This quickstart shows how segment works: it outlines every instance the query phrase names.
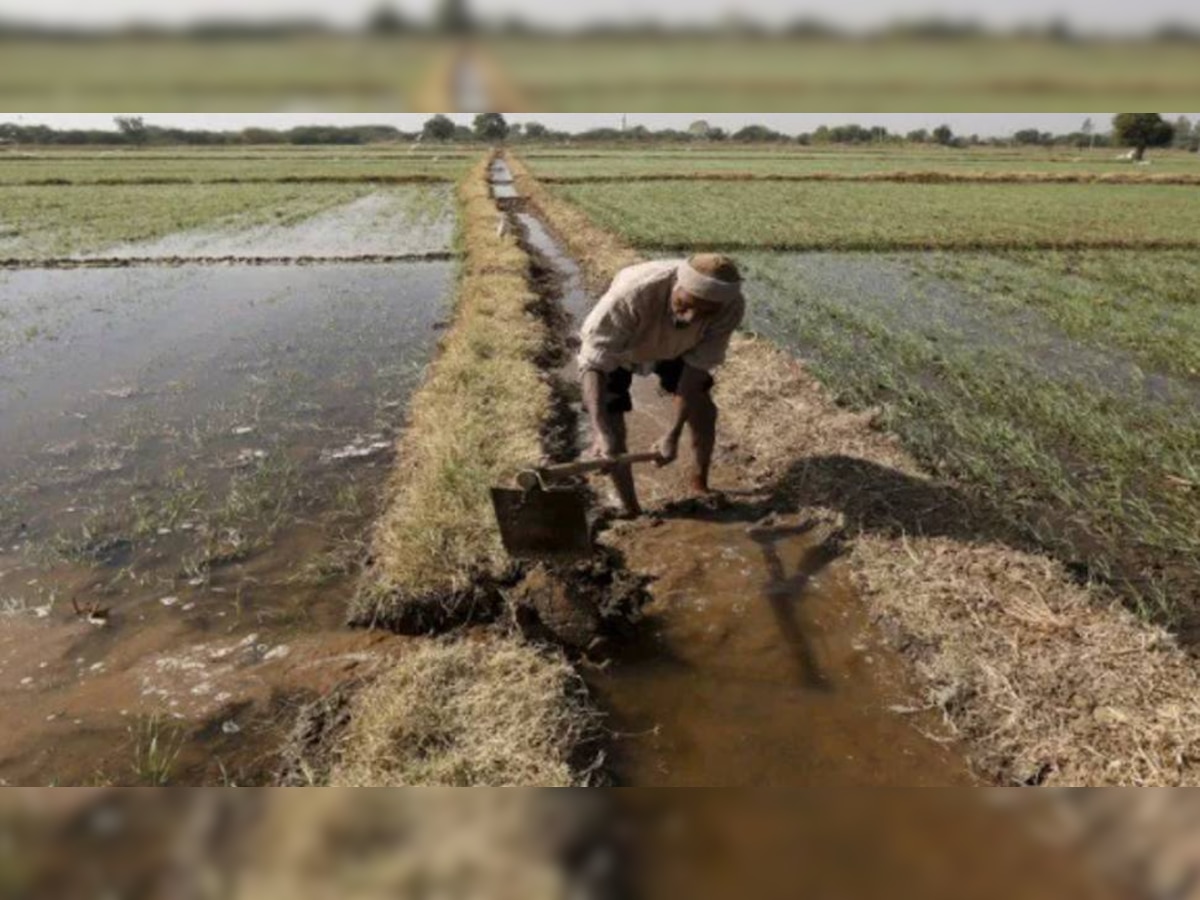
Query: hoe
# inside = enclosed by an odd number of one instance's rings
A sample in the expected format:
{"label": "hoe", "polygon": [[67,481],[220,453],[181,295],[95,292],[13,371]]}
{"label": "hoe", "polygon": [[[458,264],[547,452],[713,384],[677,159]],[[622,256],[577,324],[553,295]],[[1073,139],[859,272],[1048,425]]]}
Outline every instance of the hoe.
{"label": "hoe", "polygon": [[496,517],[505,549],[514,558],[574,558],[589,556],[593,549],[591,528],[587,519],[588,493],[579,477],[588,473],[607,471],[615,466],[659,460],[657,452],[628,453],[609,459],[601,459],[545,466],[523,470],[516,475],[516,487],[492,487],[491,494]]}

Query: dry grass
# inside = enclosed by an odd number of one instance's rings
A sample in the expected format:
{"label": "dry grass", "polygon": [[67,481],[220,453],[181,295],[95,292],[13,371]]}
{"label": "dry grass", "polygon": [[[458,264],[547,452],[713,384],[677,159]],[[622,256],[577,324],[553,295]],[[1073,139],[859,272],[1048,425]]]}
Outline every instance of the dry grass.
{"label": "dry grass", "polygon": [[562,656],[533,648],[514,637],[493,636],[422,641],[354,698],[350,722],[330,778],[330,786],[569,786],[579,783],[569,758],[596,722],[574,671]]}
{"label": "dry grass", "polygon": [[998,184],[1119,184],[1200,185],[1200,175],[1151,173],[1021,172],[884,171],[878,172],[815,172],[791,174],[742,172],[704,172],[651,174],[556,176],[543,176],[540,180],[546,183],[567,184],[679,181],[713,181],[840,182],[881,182],[933,184],[983,183]]}
{"label": "dry grass", "polygon": [[533,360],[549,338],[545,324],[529,310],[536,300],[527,283],[527,259],[513,236],[497,234],[498,211],[487,189],[485,158],[459,188],[461,239],[465,256],[453,323],[422,386],[412,400],[409,419],[398,448],[398,463],[390,487],[390,500],[373,536],[374,565],[352,609],[351,619],[360,624],[394,619],[410,606],[444,608],[462,600],[475,577],[507,564],[491,510],[489,486],[509,480],[518,468],[541,457],[540,431],[550,411],[551,391]]}
{"label": "dry grass", "polygon": [[[1200,785],[1200,674],[1168,633],[1138,620],[1097,590],[1074,583],[1058,563],[971,531],[969,522],[957,538],[909,536],[884,529],[857,532],[850,563],[863,600],[882,629],[914,664],[929,706],[943,711],[948,732],[961,740],[979,776],[998,784],[1030,782],[1058,785]],[[792,481],[805,478],[803,460],[819,457],[846,457],[889,470],[917,485],[926,479],[895,438],[872,428],[873,414],[841,410],[802,365],[765,341],[740,336],[734,342],[717,388],[724,433],[734,436],[741,451],[755,458],[755,475],[764,482],[788,472]],[[585,266],[593,285],[603,286],[619,268],[638,258],[635,252],[590,222],[583,213],[538,186],[518,160],[511,162],[518,183]],[[844,491],[867,490],[863,485],[843,484]]]}

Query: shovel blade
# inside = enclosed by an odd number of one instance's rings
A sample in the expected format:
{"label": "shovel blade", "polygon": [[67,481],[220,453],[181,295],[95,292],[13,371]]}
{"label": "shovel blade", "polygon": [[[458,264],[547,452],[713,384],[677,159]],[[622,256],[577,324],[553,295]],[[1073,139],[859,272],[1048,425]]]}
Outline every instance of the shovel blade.
{"label": "shovel blade", "polygon": [[587,496],[578,488],[524,490],[494,487],[491,491],[494,510],[505,550],[514,558],[564,558],[587,557],[592,551],[591,531],[587,520]]}

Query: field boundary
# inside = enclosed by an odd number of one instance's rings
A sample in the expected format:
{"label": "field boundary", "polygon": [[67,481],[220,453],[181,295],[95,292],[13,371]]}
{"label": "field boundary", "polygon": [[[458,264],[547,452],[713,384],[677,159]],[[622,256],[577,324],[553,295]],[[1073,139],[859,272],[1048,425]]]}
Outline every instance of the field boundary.
{"label": "field boundary", "polygon": [[1185,239],[1119,239],[1020,241],[989,241],[971,240],[955,241],[853,240],[738,242],[647,243],[637,245],[642,252],[653,254],[680,254],[700,251],[732,253],[739,252],[844,252],[884,251],[893,252],[926,251],[1013,251],[1127,250],[1132,251],[1158,250],[1165,251],[1200,249],[1200,237]]}
{"label": "field boundary", "polygon": [[395,175],[374,174],[370,175],[327,175],[262,177],[256,176],[235,176],[208,178],[193,178],[169,176],[153,176],[129,178],[75,179],[58,177],[5,181],[0,181],[0,189],[7,187],[95,187],[135,185],[139,186],[273,184],[353,184],[362,183],[385,184],[452,184],[457,180],[451,176],[427,174]]}
{"label": "field boundary", "polygon": [[37,258],[0,258],[0,270],[118,268],[240,265],[262,266],[271,265],[312,265],[358,263],[389,263],[450,261],[461,258],[462,254],[455,251],[426,251],[416,253],[335,255],[331,256],[315,255],[285,255],[259,256],[253,255],[134,257],[101,257],[91,258],[61,257]]}
{"label": "field boundary", "polygon": [[551,388],[536,361],[551,339],[549,327],[537,313],[538,299],[529,282],[529,261],[514,235],[499,226],[503,219],[486,178],[494,154],[488,153],[459,185],[459,243],[464,258],[453,318],[422,384],[412,399],[408,421],[398,445],[398,462],[389,490],[390,498],[372,537],[372,564],[350,609],[350,624],[387,627],[407,633],[423,633],[495,614],[496,594],[486,587],[510,567],[494,521],[488,488],[542,457],[542,434],[552,410]]}
{"label": "field boundary", "polygon": [[[1078,583],[1061,563],[973,529],[969,518],[953,535],[920,526],[922,516],[967,516],[954,484],[929,479],[895,436],[875,428],[876,411],[841,410],[802,362],[764,340],[738,336],[717,386],[724,424],[746,466],[790,502],[822,504],[819,510],[842,519],[851,538],[850,573],[878,632],[910,662],[923,694],[910,711],[939,711],[947,738],[961,741],[979,778],[997,785],[1108,786],[1200,786],[1200,670],[1170,633],[1137,618],[1099,585]],[[619,269],[642,258],[618,237],[593,223],[581,210],[542,186],[518,159],[509,159],[517,186],[580,262],[593,288],[602,289]],[[874,504],[886,509],[897,503],[929,507],[913,526],[867,527],[854,511]],[[876,473],[888,494],[872,498],[869,473]]]}
{"label": "field boundary", "polygon": [[846,173],[831,172],[789,173],[719,172],[696,171],[688,173],[615,175],[537,176],[543,184],[573,184],[698,181],[739,182],[746,181],[785,182],[878,182],[924,184],[1087,184],[1200,186],[1200,175],[1165,173],[1135,174],[1131,173],[1039,172],[976,172],[914,171],[899,170],[883,172]]}

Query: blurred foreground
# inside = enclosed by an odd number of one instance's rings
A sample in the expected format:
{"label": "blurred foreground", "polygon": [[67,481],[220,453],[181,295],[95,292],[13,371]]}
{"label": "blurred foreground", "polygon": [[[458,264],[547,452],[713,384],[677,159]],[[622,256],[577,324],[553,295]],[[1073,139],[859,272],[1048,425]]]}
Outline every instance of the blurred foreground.
{"label": "blurred foreground", "polygon": [[[1140,811],[1142,834],[1156,822],[1134,792],[1091,790],[1067,794],[946,791],[839,792],[623,791],[494,791],[206,790],[149,791],[17,789],[0,797],[0,889],[3,897],[354,898],[401,897],[796,897],[976,898],[1077,898],[1134,896],[1093,880],[1078,849],[1031,836],[1030,826],[1055,822],[1054,834],[1067,837],[1072,830],[1029,805],[1088,808],[1107,799],[1109,833]],[[1193,896],[1159,891],[1154,896]]]}
{"label": "blurred foreground", "polygon": [[5,29],[0,21],[0,107],[10,112],[465,111],[841,111],[1091,111],[1116,108],[1187,108],[1200,88],[1194,64],[1198,42],[1189,34],[1141,38],[1067,39],[1042,34],[1020,35],[905,33],[870,36],[645,32],[613,34],[489,34],[466,39],[426,34],[362,34],[330,31],[270,33],[233,31],[209,34],[121,31],[72,35]]}

